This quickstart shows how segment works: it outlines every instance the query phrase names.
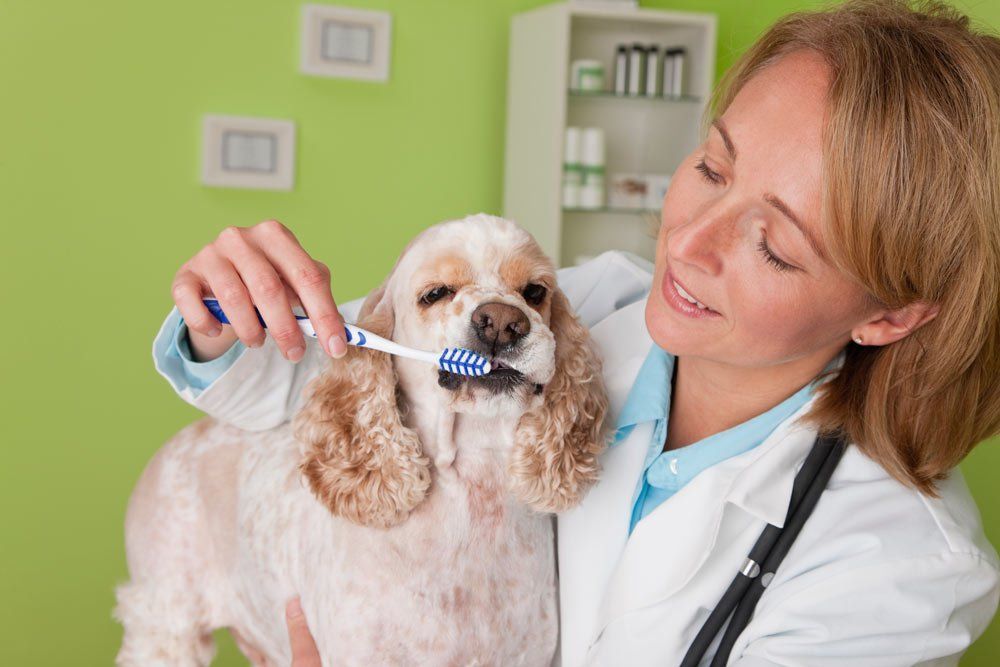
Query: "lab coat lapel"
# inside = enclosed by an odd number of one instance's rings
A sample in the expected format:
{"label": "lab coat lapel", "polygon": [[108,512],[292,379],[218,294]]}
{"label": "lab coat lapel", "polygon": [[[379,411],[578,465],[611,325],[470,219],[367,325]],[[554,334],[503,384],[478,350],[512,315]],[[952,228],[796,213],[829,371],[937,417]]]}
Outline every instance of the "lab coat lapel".
{"label": "lab coat lapel", "polygon": [[[761,444],[745,453],[720,462],[699,474],[666,502],[660,505],[638,523],[627,543],[608,584],[597,627],[597,636],[613,620],[630,611],[665,600],[687,585],[714,552],[724,513],[742,511],[756,517],[762,529],[765,522],[783,526],[795,474],[816,437],[814,429],[791,423],[809,409],[814,399],[810,399],[771,433]],[[740,564],[737,554],[732,566],[734,575]]]}
{"label": "lab coat lapel", "polygon": [[[561,652],[563,665],[581,664],[594,631],[607,582],[619,559],[627,539],[631,500],[644,461],[652,424],[638,425],[627,438],[609,448],[600,459],[602,468],[599,482],[589,491],[580,506],[559,515],[557,533],[560,591]],[[615,423],[652,343],[644,324],[644,299],[618,311],[591,328],[591,334],[602,353],[604,376],[609,398],[608,425]]]}

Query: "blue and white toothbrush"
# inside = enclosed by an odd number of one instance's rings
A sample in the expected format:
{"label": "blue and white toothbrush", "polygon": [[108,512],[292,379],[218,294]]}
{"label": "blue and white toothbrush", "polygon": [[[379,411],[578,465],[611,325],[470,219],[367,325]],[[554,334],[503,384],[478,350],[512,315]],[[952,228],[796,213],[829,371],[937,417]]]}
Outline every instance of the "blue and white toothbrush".
{"label": "blue and white toothbrush", "polygon": [[[468,376],[482,376],[488,374],[492,368],[490,362],[480,355],[464,348],[446,348],[439,354],[410,348],[394,342],[351,324],[345,324],[346,343],[359,347],[368,347],[388,353],[432,363],[441,369],[456,374]],[[213,298],[202,298],[203,302],[215,318],[221,323],[230,324],[217,299]],[[308,317],[295,314],[298,326],[304,334],[316,338],[318,338]],[[255,312],[262,327],[268,328],[256,306]]]}

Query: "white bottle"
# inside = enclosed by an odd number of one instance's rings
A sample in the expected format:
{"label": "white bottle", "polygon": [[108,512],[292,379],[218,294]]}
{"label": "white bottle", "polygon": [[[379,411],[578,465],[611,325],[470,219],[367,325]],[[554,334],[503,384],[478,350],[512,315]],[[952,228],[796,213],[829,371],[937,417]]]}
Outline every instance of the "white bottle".
{"label": "white bottle", "polygon": [[581,147],[581,132],[580,127],[566,127],[565,136],[562,187],[562,207],[567,208],[578,208],[580,204],[582,182]]}
{"label": "white bottle", "polygon": [[655,45],[651,45],[647,48],[645,60],[646,77],[645,94],[648,97],[655,97],[661,94],[659,89],[662,79],[659,69],[661,63],[659,55],[659,48]]}
{"label": "white bottle", "polygon": [[646,56],[645,47],[639,43],[634,43],[629,53],[628,76],[628,94],[634,96],[643,95],[645,92],[646,76],[645,64]]}
{"label": "white bottle", "polygon": [[580,208],[596,209],[604,206],[605,192],[605,139],[603,129],[598,127],[588,127],[583,129],[581,146],[582,184],[580,192]]}
{"label": "white bottle", "polygon": [[626,95],[628,91],[628,81],[629,49],[625,44],[617,45],[615,57],[615,70],[614,87],[613,92],[617,95]]}
{"label": "white bottle", "polygon": [[671,95],[675,97],[681,97],[684,93],[684,75],[686,55],[686,51],[682,46],[672,50],[672,62],[673,70],[671,78]]}
{"label": "white bottle", "polygon": [[665,48],[663,53],[660,71],[662,83],[660,90],[662,96],[668,98],[673,95],[674,56],[673,49]]}

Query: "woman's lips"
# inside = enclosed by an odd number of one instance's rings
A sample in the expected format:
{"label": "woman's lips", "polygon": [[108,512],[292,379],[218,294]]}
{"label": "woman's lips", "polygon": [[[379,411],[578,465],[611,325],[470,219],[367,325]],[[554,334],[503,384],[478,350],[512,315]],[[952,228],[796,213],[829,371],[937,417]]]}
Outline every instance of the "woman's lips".
{"label": "woman's lips", "polygon": [[669,270],[664,272],[661,289],[664,299],[673,309],[682,314],[694,318],[712,318],[721,317],[721,314],[709,308],[701,309],[695,304],[690,302],[682,296],[680,294],[673,285],[674,279]]}

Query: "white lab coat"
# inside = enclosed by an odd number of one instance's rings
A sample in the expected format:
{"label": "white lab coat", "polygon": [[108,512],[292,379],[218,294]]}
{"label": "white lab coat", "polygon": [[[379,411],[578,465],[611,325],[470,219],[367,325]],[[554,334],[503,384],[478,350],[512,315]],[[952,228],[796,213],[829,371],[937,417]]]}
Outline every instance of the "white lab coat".
{"label": "white lab coat", "polygon": [[[799,665],[838,667],[957,664],[962,651],[988,626],[1000,600],[1000,559],[982,532],[979,514],[958,468],[940,487],[941,499],[927,498],[898,483],[851,444],[805,526],[759,602],[753,618],[734,644],[729,664],[744,667]],[[651,424],[641,424],[602,457],[603,476],[578,507],[557,517],[557,542],[560,585],[561,665],[675,666],[742,563],[766,523],[782,526],[794,477],[815,439],[815,431],[790,423],[810,408],[811,400],[781,424],[757,447],[708,468],[639,522],[629,538],[630,505],[648,445]],[[558,281],[601,348],[611,405],[608,418],[614,421],[652,343],[642,317],[652,269],[648,262],[628,253],[608,252],[581,266],[559,270]],[[319,345],[309,344],[307,356],[297,366],[285,361],[269,336],[263,347],[245,350],[233,365],[197,397],[160,368],[162,351],[179,315],[173,310],[153,345],[157,367],[186,401],[217,418],[251,430],[267,429],[289,418],[300,407],[302,387],[327,362]],[[361,299],[340,306],[349,322],[360,306]],[[703,663],[714,654],[717,637]]]}

